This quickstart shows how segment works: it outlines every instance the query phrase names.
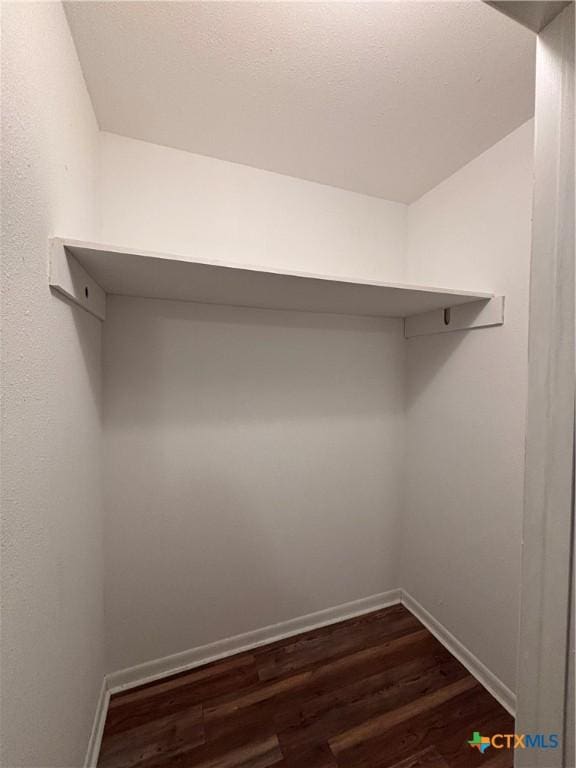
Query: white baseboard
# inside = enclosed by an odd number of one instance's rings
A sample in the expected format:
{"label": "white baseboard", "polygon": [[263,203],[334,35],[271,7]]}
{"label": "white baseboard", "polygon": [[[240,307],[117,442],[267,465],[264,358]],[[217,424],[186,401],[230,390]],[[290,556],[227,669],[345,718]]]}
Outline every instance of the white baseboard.
{"label": "white baseboard", "polygon": [[107,685],[107,681],[105,677],[101,687],[96,707],[95,715],[90,736],[84,764],[84,768],[96,768],[102,739],[110,695]]}
{"label": "white baseboard", "polygon": [[173,674],[184,672],[211,662],[270,643],[396,604],[402,603],[469,671],[502,705],[514,717],[516,702],[514,693],[446,628],[438,621],[410,595],[402,589],[395,589],[221,640],[128,668],[114,672],[106,676],[99,699],[85,764],[85,768],[95,768],[97,761],[109,699],[112,694],[158,680]]}
{"label": "white baseboard", "polygon": [[388,591],[248,632],[148,662],[109,674],[106,679],[107,689],[111,694],[157,680],[172,674],[186,671],[202,665],[282,639],[380,609],[401,602],[402,594],[400,589]]}
{"label": "white baseboard", "polygon": [[516,705],[516,695],[493,673],[465,646],[445,627],[426,610],[423,606],[404,590],[402,590],[402,602],[408,610],[412,612],[422,623],[468,670],[499,702],[511,715],[515,717]]}

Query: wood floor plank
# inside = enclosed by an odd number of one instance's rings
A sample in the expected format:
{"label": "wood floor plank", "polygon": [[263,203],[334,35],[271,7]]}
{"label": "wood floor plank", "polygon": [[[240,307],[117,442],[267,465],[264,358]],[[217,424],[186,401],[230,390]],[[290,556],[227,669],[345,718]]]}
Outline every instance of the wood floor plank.
{"label": "wood floor plank", "polygon": [[338,768],[336,759],[327,745],[320,745],[318,746],[310,747],[291,754],[285,755],[283,760],[273,767],[275,768]]}
{"label": "wood floor plank", "polygon": [[235,695],[220,703],[211,705],[204,710],[204,716],[207,721],[234,713],[241,709],[297,690],[305,685],[312,677],[312,672],[304,672],[275,682],[259,686],[239,696]]}
{"label": "wood floor plank", "polygon": [[408,635],[403,635],[392,640],[388,640],[377,646],[353,653],[334,661],[330,661],[321,665],[316,669],[286,677],[272,683],[258,685],[239,696],[235,695],[227,696],[205,708],[205,717],[207,721],[219,717],[223,717],[249,705],[265,700],[269,700],[284,694],[293,692],[311,683],[318,685],[325,681],[331,676],[342,674],[345,670],[353,670],[359,666],[368,663],[374,663],[401,650],[428,638],[430,634],[425,630],[419,630]]}
{"label": "wood floor plank", "polygon": [[358,676],[363,668],[375,670],[377,666],[386,662],[393,664],[396,656],[406,650],[411,657],[415,652],[415,647],[422,645],[429,647],[438,647],[437,642],[425,628],[391,640],[388,640],[379,645],[355,652],[343,657],[320,665],[313,670],[313,679],[317,682],[326,681],[331,677],[343,678],[347,673],[349,677]]}
{"label": "wood floor plank", "polygon": [[[439,752],[447,761],[451,768],[475,768],[475,766],[485,766],[488,756],[499,751],[502,764],[508,768],[512,768],[513,762],[513,750],[496,750],[491,746],[484,755],[469,746],[468,740],[472,738],[472,732],[468,722],[462,721],[446,732],[438,735],[436,739],[436,745]],[[492,735],[498,733],[514,733],[514,720],[503,708],[496,704],[488,692],[484,691],[477,697],[486,703],[486,716],[478,716],[474,729],[486,735]]]}
{"label": "wood floor plank", "polygon": [[372,718],[380,713],[399,712],[403,704],[419,700],[427,693],[442,688],[448,682],[460,679],[464,676],[460,666],[454,659],[442,666],[435,667],[412,677],[404,677],[389,685],[376,688],[362,696],[351,699],[324,711],[320,715],[300,716],[296,724],[279,730],[280,741],[284,750],[292,750],[304,744],[325,740],[337,755],[332,739],[342,732],[350,733],[350,726],[362,727],[366,724],[373,722]]}
{"label": "wood floor plank", "polygon": [[324,664],[333,659],[343,657],[353,652],[379,646],[385,641],[395,639],[419,630],[421,627],[415,617],[408,615],[402,615],[387,623],[385,628],[373,623],[359,626],[353,631],[349,629],[334,632],[326,637],[319,636],[292,644],[285,649],[279,649],[270,657],[264,660],[259,660],[258,678],[264,681],[292,674],[319,664]]}
{"label": "wood floor plank", "polygon": [[197,704],[208,705],[212,700],[233,692],[235,696],[254,685],[257,681],[256,671],[253,665],[242,665],[238,667],[228,667],[220,674],[211,674],[208,678],[194,675],[142,690],[138,689],[133,694],[123,696],[110,708],[106,724],[106,735],[113,735],[161,717],[185,710]]}
{"label": "wood floor plank", "polygon": [[[211,739],[208,735],[209,729],[216,724],[218,727],[224,723],[229,724],[225,720],[205,725],[205,739],[203,743],[182,753],[180,762],[171,763],[169,768],[187,768],[200,766],[212,762],[217,763],[231,753],[242,755],[242,751],[256,744],[266,743],[272,738],[278,739],[272,720],[267,716],[263,704],[253,708],[259,710],[259,717],[246,722],[245,727],[238,727],[228,730],[222,730],[216,735],[213,731]],[[150,764],[146,763],[138,768],[165,768],[154,763]],[[235,722],[239,726],[243,716],[246,711],[244,710]]]}
{"label": "wood floor plank", "polygon": [[238,670],[253,669],[255,658],[251,655],[246,655],[223,660],[215,664],[204,666],[176,675],[113,695],[110,701],[109,710],[131,705],[138,701],[148,698],[152,695],[156,696],[165,692],[178,690],[179,688],[201,683],[228,675]]}
{"label": "wood floor plank", "polygon": [[372,718],[364,723],[346,731],[329,740],[329,745],[333,752],[338,753],[353,746],[358,743],[374,737],[415,716],[446,702],[460,694],[480,685],[472,676],[467,676],[433,692],[419,697],[415,700],[392,711],[387,712],[382,715]]}
{"label": "wood floor plank", "polygon": [[428,671],[441,669],[444,664],[456,670],[460,668],[464,672],[463,668],[448,652],[441,649],[434,649],[429,653],[422,653],[408,660],[398,659],[398,663],[382,669],[372,669],[372,674],[366,675],[359,675],[350,680],[344,680],[336,679],[328,682],[325,693],[321,692],[302,703],[302,714],[307,718],[320,717],[324,712],[328,712],[341,705],[350,704],[371,694],[385,691],[395,685],[421,679]]}
{"label": "wood floor plank", "polygon": [[474,727],[483,727],[486,721],[494,716],[494,707],[499,705],[482,688],[478,687],[466,692],[447,702],[403,722],[370,740],[358,744],[348,750],[338,754],[338,764],[344,768],[388,768],[419,751],[434,746],[441,755],[440,742],[445,738],[451,739],[454,732],[462,728],[464,732],[458,735],[459,752],[466,757],[466,768],[472,768],[476,764],[474,752],[467,743]]}
{"label": "wood floor plank", "polygon": [[503,709],[419,621],[402,606],[394,606],[323,627],[117,694],[109,704],[98,768],[477,768],[511,768],[510,755],[494,754],[487,759],[467,744],[473,730],[513,732],[513,721]]}
{"label": "wood floor plank", "polygon": [[272,736],[265,740],[251,743],[222,755],[196,764],[198,768],[265,768],[277,764],[282,758],[278,740],[276,736]]}
{"label": "wood floor plank", "polygon": [[509,750],[503,750],[489,755],[485,755],[482,765],[486,768],[513,768],[513,759],[514,761],[513,753]]}
{"label": "wood floor plank", "polygon": [[235,743],[240,744],[250,740],[264,739],[273,734],[278,734],[278,729],[275,718],[278,712],[292,711],[293,706],[290,699],[276,700],[272,703],[268,701],[259,702],[241,709],[227,716],[204,721],[206,743]]}
{"label": "wood floor plank", "polygon": [[394,621],[408,617],[421,627],[418,620],[402,604],[396,604],[373,612],[353,617],[342,621],[308,630],[297,635],[272,642],[250,651],[255,657],[258,663],[264,665],[269,658],[279,651],[288,653],[295,647],[319,637],[321,641],[329,641],[335,636],[342,632],[351,633],[358,637],[365,627],[378,627],[382,631],[386,631]]}
{"label": "wood floor plank", "polygon": [[107,734],[103,740],[98,764],[103,768],[130,768],[153,758],[168,758],[204,743],[204,733],[201,706],[197,706],[171,716],[163,717],[115,735]]}
{"label": "wood floor plank", "polygon": [[434,747],[429,747],[393,765],[389,768],[450,768],[449,764],[438,753]]}

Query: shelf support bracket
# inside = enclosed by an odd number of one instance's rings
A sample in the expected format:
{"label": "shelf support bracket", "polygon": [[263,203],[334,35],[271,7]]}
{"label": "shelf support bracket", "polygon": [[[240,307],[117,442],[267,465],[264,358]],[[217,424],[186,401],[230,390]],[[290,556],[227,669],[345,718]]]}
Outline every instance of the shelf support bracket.
{"label": "shelf support bracket", "polygon": [[498,296],[491,299],[481,300],[411,316],[404,319],[404,334],[405,338],[443,333],[455,331],[462,331],[495,326],[500,326],[504,324],[504,296]]}
{"label": "shelf support bracket", "polygon": [[77,305],[95,316],[101,320],[105,320],[106,314],[106,293],[88,273],[72,254],[67,251],[63,240],[59,238],[50,239],[49,248],[49,284],[52,289],[66,297]]}

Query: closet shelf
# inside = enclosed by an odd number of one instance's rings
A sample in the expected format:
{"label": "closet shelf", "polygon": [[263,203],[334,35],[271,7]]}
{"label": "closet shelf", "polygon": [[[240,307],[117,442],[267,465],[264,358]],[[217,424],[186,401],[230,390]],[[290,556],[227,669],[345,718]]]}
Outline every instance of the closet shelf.
{"label": "closet shelf", "polygon": [[50,257],[50,286],[100,318],[105,319],[106,293],[130,296],[271,309],[404,318],[476,302],[479,308],[486,306],[494,295],[486,292],[462,291],[444,288],[356,280],[297,272],[265,269],[205,260],[192,260],[183,256],[152,253],[120,247],[59,238],[51,240]]}

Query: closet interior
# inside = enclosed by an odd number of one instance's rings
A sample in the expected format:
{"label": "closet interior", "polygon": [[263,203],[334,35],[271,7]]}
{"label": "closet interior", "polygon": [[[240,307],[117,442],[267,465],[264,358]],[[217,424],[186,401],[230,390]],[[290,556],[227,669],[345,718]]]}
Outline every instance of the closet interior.
{"label": "closet interior", "polygon": [[[469,744],[475,730],[514,729],[526,427],[528,316],[534,150],[535,34],[482,2],[368,3],[113,2],[10,4],[3,10],[6,132],[15,149],[4,165],[10,191],[4,229],[12,252],[6,269],[7,433],[16,441],[5,466],[11,495],[20,498],[9,518],[11,580],[29,592],[24,604],[13,598],[6,645],[12,649],[5,718],[8,765],[90,765],[117,768],[178,766],[431,767],[479,766],[484,756]],[[30,738],[22,733],[18,689],[30,692],[29,718],[45,724]],[[511,749],[497,764],[512,767]]]}

